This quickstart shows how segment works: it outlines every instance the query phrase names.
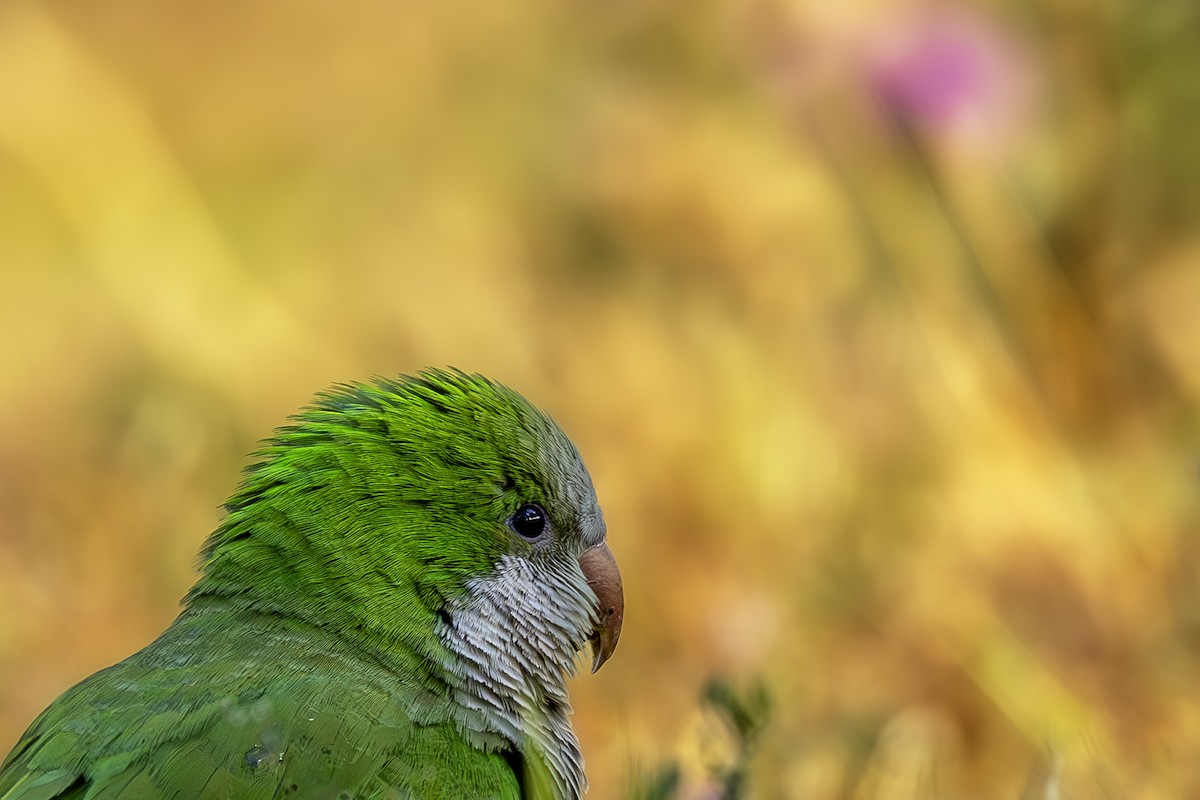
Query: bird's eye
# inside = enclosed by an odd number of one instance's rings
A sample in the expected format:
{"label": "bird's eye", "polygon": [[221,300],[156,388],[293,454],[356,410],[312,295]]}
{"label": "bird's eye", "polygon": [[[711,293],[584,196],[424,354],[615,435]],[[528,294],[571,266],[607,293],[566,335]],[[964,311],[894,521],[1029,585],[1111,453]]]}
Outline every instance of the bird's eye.
{"label": "bird's eye", "polygon": [[547,524],[547,518],[543,509],[536,504],[528,503],[523,505],[513,514],[510,524],[517,534],[526,539],[536,539],[545,531]]}

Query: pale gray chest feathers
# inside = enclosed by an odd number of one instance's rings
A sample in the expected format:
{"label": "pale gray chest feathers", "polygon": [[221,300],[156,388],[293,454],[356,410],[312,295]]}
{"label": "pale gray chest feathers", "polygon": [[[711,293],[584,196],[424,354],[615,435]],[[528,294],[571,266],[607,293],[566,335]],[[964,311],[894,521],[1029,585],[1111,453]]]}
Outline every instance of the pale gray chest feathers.
{"label": "pale gray chest feathers", "polygon": [[519,746],[528,763],[532,752],[539,753],[562,798],[579,799],[584,788],[583,763],[577,740],[567,718],[571,708],[564,681],[575,669],[576,657],[596,623],[595,599],[574,559],[564,564],[536,562],[505,555],[494,574],[470,581],[467,594],[448,609],[451,621],[438,629],[443,642],[457,658],[447,669],[460,713],[459,722],[479,746],[496,747],[498,737]]}

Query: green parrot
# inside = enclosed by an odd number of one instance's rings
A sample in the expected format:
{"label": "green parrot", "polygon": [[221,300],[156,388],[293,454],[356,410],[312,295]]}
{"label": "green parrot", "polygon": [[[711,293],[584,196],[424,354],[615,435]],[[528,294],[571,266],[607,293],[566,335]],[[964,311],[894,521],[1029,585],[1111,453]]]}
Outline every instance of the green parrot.
{"label": "green parrot", "polygon": [[586,641],[592,643],[594,672],[616,647],[623,616],[622,585],[592,483],[576,449],[556,424],[514,391],[478,375],[436,370],[409,377],[333,388],[265,443],[201,553],[201,573],[173,624],[145,649],[89,677],[62,695],[32,723],[0,767],[0,800],[150,800],[291,798],[450,800],[579,799],[585,788],[580,747],[570,724],[566,682]]}

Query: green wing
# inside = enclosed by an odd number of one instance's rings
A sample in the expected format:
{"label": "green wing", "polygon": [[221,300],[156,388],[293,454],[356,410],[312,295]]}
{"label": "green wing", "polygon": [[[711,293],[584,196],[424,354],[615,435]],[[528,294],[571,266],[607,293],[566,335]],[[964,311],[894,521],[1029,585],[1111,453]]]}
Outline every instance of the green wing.
{"label": "green wing", "polygon": [[220,647],[200,651],[199,642],[213,639],[178,623],[146,650],[83,681],[56,701],[33,723],[0,768],[0,800],[271,800],[275,798],[387,798],[391,800],[520,800],[520,782],[509,759],[471,747],[446,717],[432,724],[415,724],[407,712],[420,697],[426,718],[438,716],[421,686],[406,686],[377,665],[341,652],[342,648],[264,624],[256,631],[239,619],[246,635],[223,635]]}

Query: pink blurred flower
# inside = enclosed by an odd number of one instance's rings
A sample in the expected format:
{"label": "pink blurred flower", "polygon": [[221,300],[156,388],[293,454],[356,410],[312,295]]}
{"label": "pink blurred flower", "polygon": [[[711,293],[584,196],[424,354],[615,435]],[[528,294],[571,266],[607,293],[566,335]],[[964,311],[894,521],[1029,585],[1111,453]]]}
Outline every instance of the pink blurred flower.
{"label": "pink blurred flower", "polygon": [[923,9],[885,23],[864,38],[861,62],[871,87],[894,115],[936,134],[1003,137],[1023,121],[1027,105],[1029,64],[1013,33],[995,21],[961,10]]}

